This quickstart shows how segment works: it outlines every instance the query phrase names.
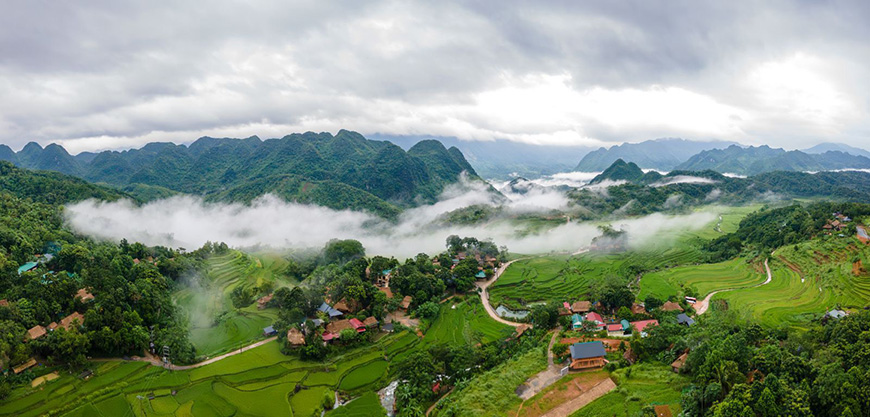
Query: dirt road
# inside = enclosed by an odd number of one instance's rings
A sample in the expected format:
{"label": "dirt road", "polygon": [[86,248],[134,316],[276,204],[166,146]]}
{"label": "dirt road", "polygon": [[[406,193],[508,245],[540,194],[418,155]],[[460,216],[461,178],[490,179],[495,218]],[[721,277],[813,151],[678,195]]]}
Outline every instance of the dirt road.
{"label": "dirt road", "polygon": [[523,401],[527,400],[562,378],[561,371],[561,366],[555,365],[552,348],[555,343],[561,328],[557,328],[552,337],[547,349],[548,357],[548,364],[547,368],[527,380],[523,385],[525,388],[520,392],[519,396]]}
{"label": "dirt road", "polygon": [[[700,315],[705,313],[708,310],[710,301],[713,296],[718,293],[735,290],[736,289],[743,289],[741,288],[728,288],[730,289],[725,289],[714,291],[710,293],[702,300],[697,302],[694,307],[696,314]],[[754,286],[748,287],[742,287],[745,288],[753,288],[765,285],[771,282],[772,278],[772,274],[768,264],[768,259],[766,259],[764,263],[767,275],[767,279],[762,283]]]}
{"label": "dirt road", "polygon": [[598,384],[589,390],[570,401],[564,403],[543,415],[542,417],[568,417],[576,411],[604,395],[615,389],[616,385],[612,380],[608,378]]}

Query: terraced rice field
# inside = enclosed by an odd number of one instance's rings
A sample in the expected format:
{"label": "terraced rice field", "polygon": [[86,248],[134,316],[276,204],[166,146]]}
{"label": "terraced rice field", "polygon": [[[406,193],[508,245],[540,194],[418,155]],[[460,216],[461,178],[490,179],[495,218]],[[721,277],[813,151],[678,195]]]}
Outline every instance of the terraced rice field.
{"label": "terraced rice field", "polygon": [[380,404],[378,396],[374,393],[368,393],[358,398],[343,406],[338,407],[325,415],[330,417],[373,417],[386,416],[386,412]]}
{"label": "terraced rice field", "polygon": [[685,292],[685,288],[691,288],[698,297],[702,298],[711,292],[724,289],[735,288],[742,288],[760,284],[766,280],[766,274],[756,265],[747,264],[745,259],[739,258],[734,260],[713,264],[694,265],[678,267],[650,273],[644,274],[640,282],[640,290],[637,298],[642,300],[651,295],[661,299],[666,299],[672,295],[682,296]]}
{"label": "terraced rice field", "polygon": [[859,309],[870,304],[870,275],[865,271],[853,269],[856,261],[870,258],[870,248],[856,244],[857,240],[851,237],[845,238],[826,237],[779,249],[771,259],[770,264],[773,274],[772,282],[767,285],[751,289],[732,291],[718,294],[713,298],[727,300],[730,308],[748,312],[756,320],[765,325],[776,326],[785,323],[798,327],[805,321],[817,318],[825,312],[838,306],[847,309]]}
{"label": "terraced rice field", "polygon": [[257,287],[268,281],[274,283],[276,288],[280,286],[291,286],[295,284],[281,273],[287,262],[276,256],[254,256],[232,251],[224,255],[214,256],[208,260],[208,272],[206,276],[193,277],[188,280],[188,285],[173,295],[174,301],[189,315],[191,326],[191,339],[200,355],[213,356],[247,344],[261,336],[262,329],[272,323],[278,314],[275,309],[258,310],[256,303],[239,310],[233,309],[230,300],[230,293],[238,286]]}
{"label": "terraced rice field", "polygon": [[428,344],[435,343],[441,343],[461,345],[490,342],[508,337],[514,332],[513,328],[498,322],[489,317],[477,296],[470,296],[465,300],[453,300],[443,303],[438,317],[427,332],[423,341]]}
{"label": "terraced rice field", "polygon": [[[140,362],[104,362],[95,367],[95,376],[86,381],[66,373],[36,389],[20,388],[0,404],[0,416],[38,416],[54,410],[60,415],[91,416],[174,416],[193,415],[213,416],[258,415],[319,416],[319,409],[324,397],[337,390],[363,394],[380,388],[389,372],[389,364],[382,358],[400,354],[418,345],[411,340],[418,338],[408,333],[386,335],[373,345],[353,350],[326,363],[303,362],[294,357],[281,354],[278,343],[271,343],[201,368],[188,371],[169,371]],[[370,393],[359,404],[335,415],[372,415],[358,413],[372,407]]]}
{"label": "terraced rice field", "polygon": [[699,250],[687,244],[682,244],[661,250],[651,249],[615,254],[602,254],[588,253],[575,256],[544,256],[515,262],[507,270],[489,289],[492,306],[504,305],[513,309],[522,308],[529,303],[554,300],[559,301],[576,300],[588,293],[590,282],[611,275],[625,277],[634,277],[638,268],[657,269],[697,262],[700,258]]}

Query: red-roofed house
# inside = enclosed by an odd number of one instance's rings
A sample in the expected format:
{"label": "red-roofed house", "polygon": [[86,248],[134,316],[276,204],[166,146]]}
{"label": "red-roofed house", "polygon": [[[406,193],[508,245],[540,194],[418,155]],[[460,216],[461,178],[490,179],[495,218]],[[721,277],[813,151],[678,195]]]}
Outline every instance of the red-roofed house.
{"label": "red-roofed house", "polygon": [[604,323],[603,319],[598,313],[594,312],[590,312],[585,316],[585,320],[588,321],[596,322],[598,324],[602,324]]}
{"label": "red-roofed house", "polygon": [[349,320],[350,325],[359,333],[365,332],[366,328],[363,322],[355,318],[353,318]]}
{"label": "red-roofed house", "polygon": [[324,342],[328,342],[333,340],[339,338],[339,335],[332,333],[328,332],[324,332],[322,335],[322,339]]}
{"label": "red-roofed house", "polygon": [[643,336],[645,336],[645,332],[648,327],[655,326],[659,325],[658,321],[653,319],[654,320],[645,320],[633,322],[632,321],[631,326],[637,330]]}
{"label": "red-roofed house", "polygon": [[563,308],[570,311],[571,309],[571,305],[567,302],[563,302]]}

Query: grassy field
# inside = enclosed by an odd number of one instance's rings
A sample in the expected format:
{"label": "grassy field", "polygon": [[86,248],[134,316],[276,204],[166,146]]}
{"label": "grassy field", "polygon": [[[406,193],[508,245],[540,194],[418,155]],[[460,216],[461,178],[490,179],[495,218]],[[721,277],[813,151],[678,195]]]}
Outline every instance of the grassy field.
{"label": "grassy field", "polygon": [[666,299],[671,295],[683,295],[683,288],[692,288],[700,299],[713,291],[729,288],[741,288],[760,284],[766,280],[766,274],[760,265],[753,265],[747,264],[746,260],[740,258],[720,263],[685,266],[668,269],[646,274],[641,278],[638,298],[642,300],[651,295],[661,299]]}
{"label": "grassy field", "polygon": [[424,343],[428,344],[439,343],[456,344],[460,345],[491,342],[510,336],[515,330],[511,327],[497,322],[488,316],[478,296],[474,295],[464,300],[455,298],[442,304],[440,313],[424,337]]}
{"label": "grassy field", "polygon": [[277,315],[277,310],[273,309],[258,310],[256,303],[238,310],[234,309],[230,301],[230,292],[239,285],[252,288],[261,286],[266,282],[274,283],[275,287],[296,285],[295,283],[282,274],[287,262],[278,255],[248,255],[233,250],[224,255],[211,257],[208,261],[208,270],[205,276],[190,277],[185,286],[174,294],[173,298],[191,320],[191,339],[200,355],[213,356],[250,343],[261,336],[262,329],[272,323]]}
{"label": "grassy field", "polygon": [[617,384],[617,389],[601,397],[574,413],[572,417],[622,416],[631,417],[639,415],[643,407],[650,405],[668,405],[675,417],[681,411],[680,404],[681,390],[690,383],[688,378],[674,374],[668,366],[664,365],[641,364],[617,370],[612,375]]}
{"label": "grassy field", "polygon": [[378,396],[374,393],[370,392],[347,404],[325,414],[330,417],[373,417],[386,416],[386,412],[379,402]]}
{"label": "grassy field", "polygon": [[822,237],[810,241],[781,248],[771,257],[770,264],[773,274],[772,283],[757,288],[731,291],[718,294],[713,299],[728,300],[729,308],[747,312],[753,319],[767,326],[776,326],[784,324],[800,327],[801,323],[818,317],[826,311],[838,306],[847,309],[861,309],[870,302],[870,275],[863,267],[870,259],[870,246],[864,245],[852,237]]}
{"label": "grassy field", "polygon": [[[204,367],[186,371],[169,371],[140,362],[104,362],[95,367],[95,376],[86,381],[65,373],[61,377],[38,388],[20,388],[0,405],[0,416],[38,416],[53,410],[60,415],[103,416],[159,416],[186,415],[209,416],[260,415],[315,416],[324,396],[335,390],[364,394],[380,387],[377,383],[384,381],[390,367],[384,356],[393,357],[418,345],[408,341],[417,337],[407,333],[386,335],[373,345],[351,351],[326,363],[303,362],[293,357],[281,354],[277,343],[271,343]],[[343,413],[354,411],[358,414],[334,414],[339,415],[371,415],[358,413],[369,408],[371,395],[364,395],[359,404]],[[297,392],[297,385],[306,387]]]}

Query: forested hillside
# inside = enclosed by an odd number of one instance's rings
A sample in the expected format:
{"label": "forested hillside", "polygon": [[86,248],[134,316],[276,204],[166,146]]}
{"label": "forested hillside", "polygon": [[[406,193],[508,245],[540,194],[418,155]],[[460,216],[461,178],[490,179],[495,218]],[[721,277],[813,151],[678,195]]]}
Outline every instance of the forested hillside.
{"label": "forested hillside", "polygon": [[279,139],[260,140],[256,137],[241,139],[203,137],[188,146],[165,143],[150,143],[142,148],[120,152],[110,151],[72,156],[61,147],[53,144],[42,148],[33,142],[16,154],[7,147],[0,148],[0,158],[26,168],[57,171],[120,188],[143,199],[165,196],[177,192],[202,195],[211,200],[249,201],[269,191],[289,200],[314,203],[337,209],[363,209],[393,217],[401,208],[424,202],[433,202],[446,185],[457,181],[462,172],[467,172],[473,180],[478,176],[457,148],[447,149],[437,140],[422,141],[406,151],[388,142],[368,140],[358,133],[343,130],[334,136],[329,133],[292,134]]}
{"label": "forested hillside", "polygon": [[782,149],[765,146],[743,148],[736,146],[731,146],[725,149],[716,149],[701,152],[674,168],[678,170],[714,170],[718,172],[745,175],[754,175],[765,172],[780,171],[816,171],[846,169],[865,169],[870,168],[870,158],[862,156],[856,156],[839,151],[832,151],[816,154],[810,154],[799,151],[786,151]]}
{"label": "forested hillside", "polygon": [[601,148],[585,155],[574,170],[584,172],[593,172],[602,171],[619,159],[634,162],[642,168],[646,168],[662,170],[670,170],[699,152],[712,149],[723,148],[733,145],[733,142],[698,142],[675,138],[663,138],[633,144],[629,143],[613,146],[607,149]]}

